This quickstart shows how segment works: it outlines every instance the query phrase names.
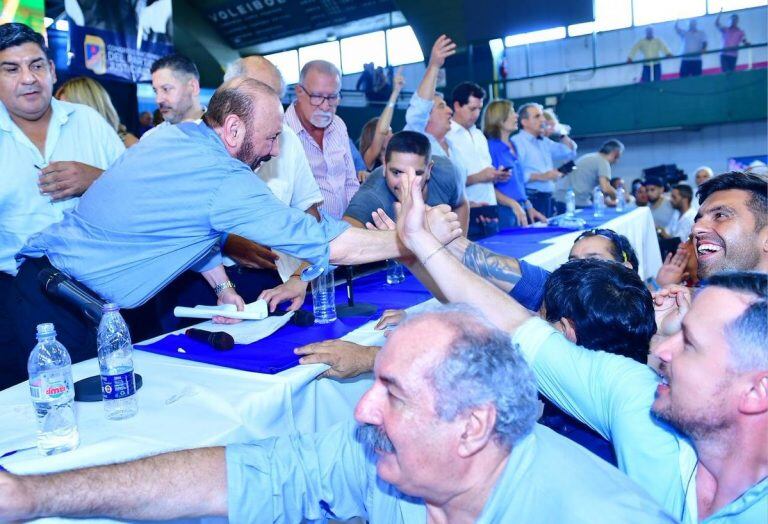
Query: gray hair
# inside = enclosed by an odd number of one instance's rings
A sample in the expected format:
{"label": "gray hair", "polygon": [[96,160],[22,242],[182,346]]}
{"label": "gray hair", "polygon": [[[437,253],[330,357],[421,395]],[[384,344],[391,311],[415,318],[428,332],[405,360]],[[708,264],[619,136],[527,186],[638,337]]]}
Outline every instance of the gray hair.
{"label": "gray hair", "polygon": [[279,102],[276,92],[270,87],[259,81],[245,77],[236,77],[231,80],[224,82],[214,93],[210,100],[203,119],[208,126],[214,128],[221,127],[228,115],[233,114],[249,125],[256,117],[257,106],[266,99],[273,98]]}
{"label": "gray hair", "polygon": [[623,143],[617,139],[610,139],[603,143],[599,151],[601,153],[607,155],[617,151],[621,154],[623,154],[625,147]]}
{"label": "gray hair", "polygon": [[510,336],[487,322],[477,309],[464,305],[445,305],[426,312],[410,316],[402,323],[401,328],[424,317],[434,316],[444,325],[453,331],[454,335],[444,359],[432,372],[432,383],[435,393],[436,412],[442,420],[451,421],[461,414],[475,407],[492,403],[496,410],[494,437],[500,445],[509,448],[531,432],[538,415],[537,391],[534,375],[517,348],[511,344]]}
{"label": "gray hair", "polygon": [[714,172],[713,172],[712,168],[711,168],[707,166],[700,166],[694,171],[694,175],[698,173],[700,171],[704,171],[708,174],[710,178],[714,176]]}
{"label": "gray hair", "polygon": [[[271,75],[279,84],[278,96],[282,98],[285,92],[285,81],[280,71],[274,64],[264,57],[259,55],[253,55],[240,58],[229,64],[226,69],[224,75],[224,83],[238,76],[247,76],[245,67],[246,61],[252,61],[259,70],[263,71],[265,75]],[[254,78],[262,82],[265,80],[262,78]],[[268,84],[272,82],[263,82]]]}
{"label": "gray hair", "polygon": [[524,104],[518,108],[519,119],[526,119],[529,117],[528,113],[530,109],[535,107],[543,111],[543,106],[540,104],[531,102]]}
{"label": "gray hair", "polygon": [[330,62],[323,60],[314,60],[306,63],[302,68],[300,72],[300,83],[303,84],[308,73],[313,70],[319,73],[336,77],[341,81],[341,74],[338,68]]}

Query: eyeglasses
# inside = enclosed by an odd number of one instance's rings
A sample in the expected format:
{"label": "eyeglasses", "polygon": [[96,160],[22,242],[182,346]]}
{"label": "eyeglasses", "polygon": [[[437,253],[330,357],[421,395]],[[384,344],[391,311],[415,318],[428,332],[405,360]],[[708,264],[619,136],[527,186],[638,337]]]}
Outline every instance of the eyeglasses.
{"label": "eyeglasses", "polygon": [[329,106],[333,107],[337,106],[340,102],[341,97],[340,93],[337,93],[327,96],[315,94],[310,93],[304,86],[299,84],[298,86],[305,92],[309,98],[310,104],[315,107],[322,105],[324,101],[328,102]]}

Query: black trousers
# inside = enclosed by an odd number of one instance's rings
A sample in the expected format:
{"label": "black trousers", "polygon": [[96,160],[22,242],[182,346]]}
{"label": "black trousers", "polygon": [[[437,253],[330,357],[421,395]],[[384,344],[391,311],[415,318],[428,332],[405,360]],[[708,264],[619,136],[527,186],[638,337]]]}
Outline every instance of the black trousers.
{"label": "black trousers", "polygon": [[721,54],[720,57],[721,68],[722,72],[731,72],[735,70],[737,62],[737,56]]}
{"label": "black trousers", "polygon": [[680,67],[680,77],[696,76],[700,76],[702,73],[702,60],[682,60]]}
{"label": "black trousers", "polygon": [[642,70],[641,78],[641,82],[661,81],[661,64],[657,63],[652,66],[650,65],[643,65]]}
{"label": "black trousers", "polygon": [[58,299],[46,295],[37,279],[37,275],[42,269],[52,267],[47,258],[25,259],[15,278],[9,282],[3,279],[3,294],[0,300],[0,327],[5,330],[0,342],[0,389],[4,389],[27,379],[27,359],[32,349],[36,344],[36,326],[41,323],[53,323],[57,333],[57,340],[67,348],[73,363],[96,357],[96,333],[97,327],[68,304]]}

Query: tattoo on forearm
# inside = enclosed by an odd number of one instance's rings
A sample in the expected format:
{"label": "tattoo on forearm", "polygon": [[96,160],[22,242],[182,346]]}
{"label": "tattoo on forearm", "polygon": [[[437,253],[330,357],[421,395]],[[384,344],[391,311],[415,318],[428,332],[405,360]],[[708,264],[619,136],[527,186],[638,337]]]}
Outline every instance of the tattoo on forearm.
{"label": "tattoo on forearm", "polygon": [[485,278],[489,278],[516,284],[521,278],[519,264],[515,258],[505,256],[497,254],[474,243],[470,243],[466,248],[463,259],[463,264],[477,274]]}

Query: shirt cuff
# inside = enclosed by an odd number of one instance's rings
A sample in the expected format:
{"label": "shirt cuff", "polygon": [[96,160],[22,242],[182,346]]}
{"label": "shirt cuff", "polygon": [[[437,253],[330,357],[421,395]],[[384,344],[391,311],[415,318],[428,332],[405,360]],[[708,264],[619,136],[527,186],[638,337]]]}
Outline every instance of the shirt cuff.
{"label": "shirt cuff", "polygon": [[519,348],[526,361],[530,364],[534,362],[539,351],[550,336],[559,332],[547,322],[539,317],[532,317],[517,329],[511,337],[512,343]]}

